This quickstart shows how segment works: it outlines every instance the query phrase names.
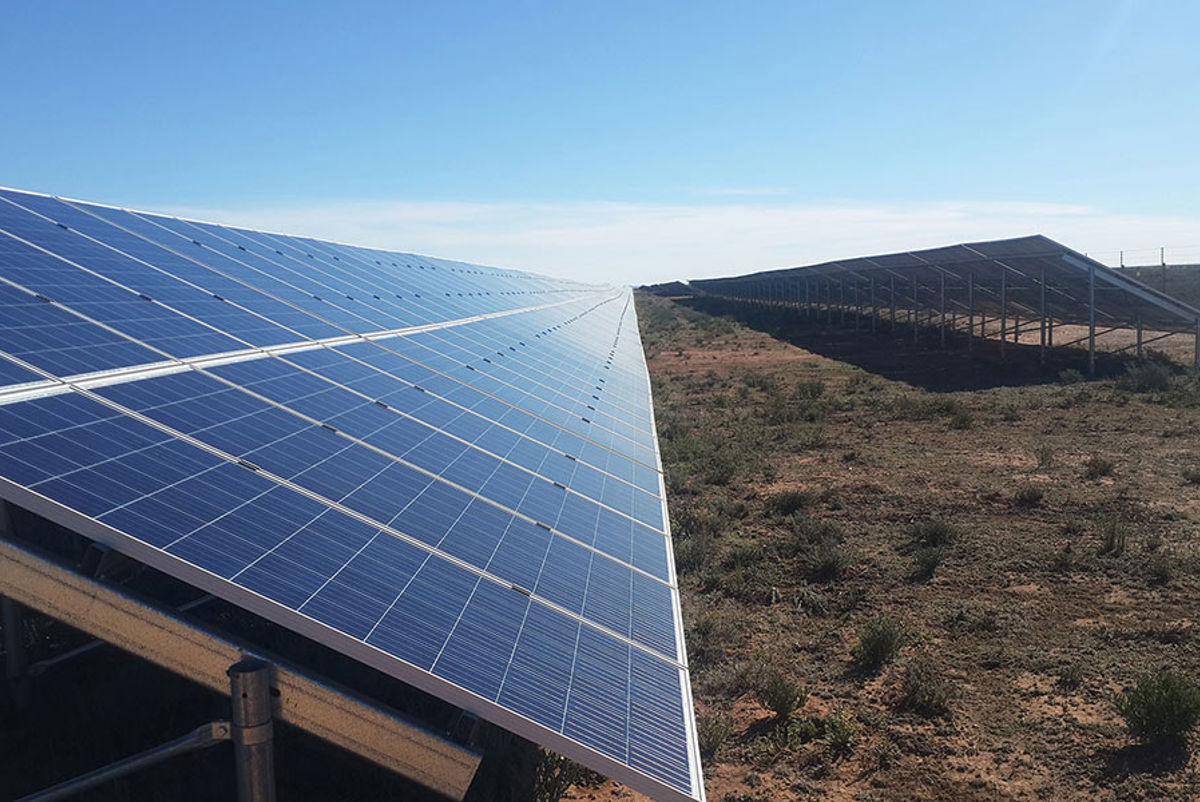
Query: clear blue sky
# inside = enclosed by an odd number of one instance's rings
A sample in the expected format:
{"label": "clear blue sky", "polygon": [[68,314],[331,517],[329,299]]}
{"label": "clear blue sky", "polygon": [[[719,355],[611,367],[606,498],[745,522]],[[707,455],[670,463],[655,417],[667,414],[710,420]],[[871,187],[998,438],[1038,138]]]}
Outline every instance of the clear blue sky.
{"label": "clear blue sky", "polygon": [[[546,270],[540,252],[590,274],[601,265],[590,259],[571,260],[569,230],[588,229],[575,245],[648,270],[649,260],[676,276],[721,272],[720,263],[700,265],[682,243],[672,251],[635,223],[669,208],[710,221],[719,209],[779,214],[789,209],[883,209],[904,219],[895,247],[917,247],[972,227],[944,229],[906,217],[913,209],[969,208],[972,219],[987,217],[988,204],[1015,204],[1038,231],[1038,203],[1070,217],[1152,222],[1144,238],[1134,222],[1123,241],[1069,242],[1077,247],[1200,246],[1200,229],[1186,242],[1200,211],[1200,5],[1196,0],[784,2],[235,3],[210,0],[190,3],[8,3],[0,31],[3,124],[0,128],[0,184],[147,208],[195,209],[233,221],[309,224],[309,233],[374,238],[378,244]],[[826,247],[813,235],[763,251],[757,217],[741,216],[726,233],[755,256],[729,270],[852,254],[850,232]],[[369,229],[319,224],[319,209],[332,219],[355,203],[375,215]],[[514,239],[525,218],[553,219],[553,235],[539,252],[537,230]],[[588,208],[628,213],[600,232],[588,225]],[[884,246],[878,217],[863,220],[863,247]],[[452,236],[484,208],[490,222]],[[687,238],[686,230],[664,225],[665,237]],[[624,256],[611,240],[624,237],[632,249]],[[425,214],[428,226],[415,230],[410,220]],[[391,228],[388,215],[409,215]]]}

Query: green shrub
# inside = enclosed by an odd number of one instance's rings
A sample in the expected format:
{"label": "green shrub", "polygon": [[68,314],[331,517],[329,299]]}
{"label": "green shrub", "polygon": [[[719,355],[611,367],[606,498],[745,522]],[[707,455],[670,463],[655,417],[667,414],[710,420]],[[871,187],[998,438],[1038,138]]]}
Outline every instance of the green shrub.
{"label": "green shrub", "polygon": [[923,657],[912,661],[906,668],[903,682],[895,706],[897,710],[914,713],[929,718],[945,716],[949,714],[952,689],[942,673]]}
{"label": "green shrub", "polygon": [[913,553],[913,561],[914,565],[913,578],[919,580],[926,580],[931,579],[942,562],[945,554],[945,546],[923,546],[916,549]]}
{"label": "green shrub", "polygon": [[548,750],[543,750],[535,781],[534,798],[537,802],[559,802],[573,785],[597,786],[604,780],[603,776],[577,763]]}
{"label": "green shrub", "polygon": [[857,727],[851,715],[846,710],[838,709],[829,714],[825,719],[824,726],[825,731],[822,740],[827,752],[834,761],[847,757],[852,754],[857,743],[858,737]]}
{"label": "green shrub", "polygon": [[779,516],[789,516],[811,505],[812,501],[810,494],[800,490],[790,490],[777,493],[768,498],[767,506],[770,511]]}
{"label": "green shrub", "polygon": [[1083,468],[1083,478],[1091,480],[1110,475],[1114,472],[1115,464],[1112,460],[1098,455],[1091,455],[1085,462]]}
{"label": "green shrub", "polygon": [[1172,373],[1168,366],[1155,362],[1141,362],[1128,367],[1125,374],[1117,380],[1116,387],[1121,390],[1138,393],[1159,392],[1167,390],[1169,386]]}
{"label": "green shrub", "polygon": [[798,382],[793,392],[793,397],[798,400],[814,400],[820,398],[826,392],[826,386],[824,382],[819,380],[809,380]]}
{"label": "green shrub", "polygon": [[1127,533],[1125,528],[1120,522],[1110,521],[1104,525],[1102,532],[1102,543],[1097,553],[1101,556],[1119,557],[1125,552],[1127,541]]}
{"label": "green shrub", "polygon": [[833,544],[826,542],[811,547],[806,553],[805,560],[809,578],[818,581],[830,582],[839,578],[843,575],[850,564],[850,557],[844,550]]}
{"label": "green shrub", "polygon": [[1182,477],[1187,484],[1200,485],[1200,468],[1193,467],[1189,467],[1182,470]]}
{"label": "green shrub", "polygon": [[1085,380],[1084,375],[1079,371],[1075,369],[1063,369],[1058,375],[1058,379],[1059,383],[1066,385],[1081,383]]}
{"label": "green shrub", "polygon": [[957,530],[950,524],[944,521],[936,520],[929,520],[912,524],[907,530],[907,535],[912,548],[946,546],[954,542],[957,538]]}
{"label": "green shrub", "polygon": [[1190,732],[1200,720],[1200,689],[1190,680],[1163,669],[1143,677],[1134,688],[1128,689],[1116,699],[1116,705],[1130,732],[1135,738],[1148,743],[1161,743],[1178,739]]}
{"label": "green shrub", "polygon": [[887,615],[880,615],[866,621],[859,630],[859,642],[852,650],[852,657],[855,668],[864,673],[877,673],[883,666],[894,658],[907,640],[907,635],[901,624]]}
{"label": "green shrub", "polygon": [[700,715],[696,719],[697,734],[701,756],[703,760],[711,760],[724,742],[728,739],[733,730],[733,722],[729,715],[718,712]]}
{"label": "green shrub", "polygon": [[1034,454],[1037,461],[1037,467],[1041,470],[1045,470],[1051,467],[1053,463],[1055,454],[1055,449],[1051,446],[1047,444],[1041,444],[1035,449]]}
{"label": "green shrub", "polygon": [[1039,505],[1044,496],[1044,489],[1034,485],[1028,485],[1018,490],[1014,497],[1014,505],[1020,508],[1030,509]]}
{"label": "green shrub", "polygon": [[771,671],[763,680],[756,694],[759,700],[775,714],[776,722],[785,722],[808,696],[801,687],[787,679],[783,674],[777,671]]}
{"label": "green shrub", "polygon": [[957,430],[968,430],[973,428],[974,422],[973,416],[970,411],[964,408],[960,408],[955,410],[950,419],[950,428]]}
{"label": "green shrub", "polygon": [[1150,559],[1147,566],[1150,582],[1157,585],[1165,585],[1169,583],[1173,576],[1173,556],[1167,552],[1163,552],[1153,555]]}
{"label": "green shrub", "polygon": [[1067,691],[1074,691],[1080,688],[1085,677],[1083,663],[1075,662],[1065,668],[1060,674],[1056,681],[1056,685],[1060,688]]}

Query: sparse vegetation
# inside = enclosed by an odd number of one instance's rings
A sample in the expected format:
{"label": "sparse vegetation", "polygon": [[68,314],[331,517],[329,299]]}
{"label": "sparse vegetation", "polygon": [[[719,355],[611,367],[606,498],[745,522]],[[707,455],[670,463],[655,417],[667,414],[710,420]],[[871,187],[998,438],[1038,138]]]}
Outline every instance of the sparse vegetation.
{"label": "sparse vegetation", "polygon": [[1170,670],[1162,669],[1141,678],[1133,688],[1129,688],[1117,698],[1116,705],[1126,724],[1130,734],[1141,741],[1153,744],[1162,744],[1181,738],[1195,728],[1200,719],[1200,686]]}
{"label": "sparse vegetation", "polygon": [[785,722],[803,702],[806,696],[802,688],[777,671],[772,671],[767,674],[757,692],[759,700],[774,713],[776,722]]}
{"label": "sparse vegetation", "polygon": [[728,714],[719,712],[698,715],[696,723],[699,746],[702,759],[706,761],[710,760],[714,757],[733,731],[733,723],[731,718]]}
{"label": "sparse vegetation", "polygon": [[1111,460],[1105,457],[1098,455],[1091,455],[1085,462],[1083,466],[1083,478],[1093,480],[1112,475],[1115,468],[1115,463]]}
{"label": "sparse vegetation", "polygon": [[893,660],[907,640],[907,633],[900,623],[890,616],[880,615],[867,620],[859,629],[859,641],[852,651],[853,665],[860,673],[877,673],[884,665]]}
{"label": "sparse vegetation", "polygon": [[1172,372],[1166,365],[1156,362],[1145,361],[1129,366],[1124,375],[1117,380],[1116,385],[1118,389],[1136,393],[1160,392],[1167,390],[1169,386]]}
{"label": "sparse vegetation", "polygon": [[943,673],[924,657],[919,657],[912,660],[905,668],[904,679],[895,706],[897,710],[914,713],[929,718],[949,715],[952,690]]}
{"label": "sparse vegetation", "polygon": [[1036,507],[1041,503],[1045,492],[1043,488],[1035,485],[1027,485],[1018,490],[1014,497],[1014,505],[1019,508],[1028,509]]}

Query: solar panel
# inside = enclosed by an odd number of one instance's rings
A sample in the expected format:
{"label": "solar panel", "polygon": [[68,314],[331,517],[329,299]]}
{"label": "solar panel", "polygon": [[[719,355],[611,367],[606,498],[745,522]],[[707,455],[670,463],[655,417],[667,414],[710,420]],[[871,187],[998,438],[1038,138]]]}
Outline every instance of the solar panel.
{"label": "solar panel", "polygon": [[0,194],[0,495],[662,799],[704,798],[649,386],[630,292],[462,263],[152,215],[11,190]]}

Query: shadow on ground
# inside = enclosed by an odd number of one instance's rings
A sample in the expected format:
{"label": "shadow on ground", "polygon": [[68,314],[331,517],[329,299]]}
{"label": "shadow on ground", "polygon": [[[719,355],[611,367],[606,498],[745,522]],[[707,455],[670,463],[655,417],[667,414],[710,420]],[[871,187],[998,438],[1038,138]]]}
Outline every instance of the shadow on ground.
{"label": "shadow on ground", "polygon": [[[851,364],[875,374],[935,392],[946,392],[1053,383],[1066,368],[1086,372],[1087,352],[1078,348],[1049,348],[1045,365],[1041,363],[1038,345],[1006,343],[1002,357],[999,341],[976,339],[968,356],[966,336],[947,331],[944,350],[937,327],[921,328],[915,343],[911,326],[899,324],[893,332],[886,321],[877,322],[877,333],[871,334],[869,317],[860,318],[858,332],[854,330],[853,314],[833,314],[833,323],[809,320],[802,310],[759,307],[712,297],[696,296],[675,299],[676,303],[709,315],[722,316],[824,357]],[[1097,353],[1096,376],[1108,376],[1121,374],[1131,362],[1130,357]]]}

